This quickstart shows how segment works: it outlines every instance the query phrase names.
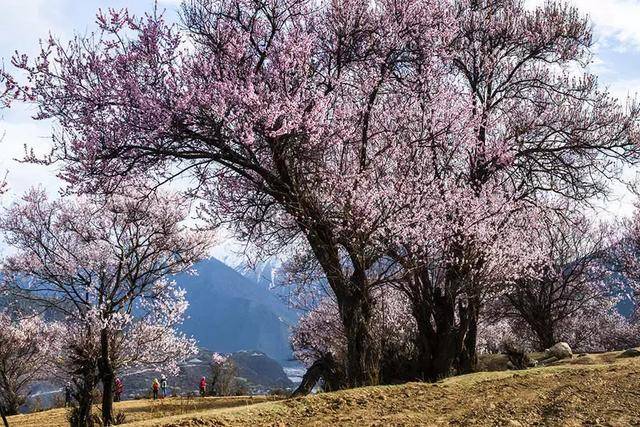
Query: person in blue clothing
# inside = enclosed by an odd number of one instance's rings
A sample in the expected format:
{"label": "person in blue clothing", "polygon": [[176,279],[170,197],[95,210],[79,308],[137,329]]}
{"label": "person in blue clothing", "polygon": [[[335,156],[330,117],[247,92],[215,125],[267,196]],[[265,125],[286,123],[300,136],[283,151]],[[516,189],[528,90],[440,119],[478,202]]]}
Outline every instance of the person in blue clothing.
{"label": "person in blue clothing", "polygon": [[160,387],[162,394],[162,398],[165,398],[167,395],[167,380],[165,375],[163,373],[160,380]]}
{"label": "person in blue clothing", "polygon": [[65,401],[65,405],[63,406],[67,407],[71,406],[72,394],[72,390],[71,383],[69,382],[68,381],[64,388]]}

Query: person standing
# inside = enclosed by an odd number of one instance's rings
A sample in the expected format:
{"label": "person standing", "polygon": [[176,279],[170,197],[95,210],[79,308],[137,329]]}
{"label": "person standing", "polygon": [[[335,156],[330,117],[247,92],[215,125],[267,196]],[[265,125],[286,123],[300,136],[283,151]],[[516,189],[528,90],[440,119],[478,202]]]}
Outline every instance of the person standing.
{"label": "person standing", "polygon": [[154,379],[152,383],[153,401],[158,399],[159,383],[157,378],[154,378]]}
{"label": "person standing", "polygon": [[114,386],[114,401],[116,402],[120,402],[121,400],[121,396],[124,388],[123,383],[120,378],[116,378]]}
{"label": "person standing", "polygon": [[64,388],[65,402],[64,406],[67,407],[71,406],[72,392],[71,382],[67,382]]}
{"label": "person standing", "polygon": [[162,393],[162,398],[165,398],[167,395],[167,380],[165,375],[163,374],[162,374],[160,382],[160,386]]}
{"label": "person standing", "polygon": [[205,397],[206,393],[206,378],[203,376],[200,381],[199,387],[200,391],[200,395],[201,397]]}

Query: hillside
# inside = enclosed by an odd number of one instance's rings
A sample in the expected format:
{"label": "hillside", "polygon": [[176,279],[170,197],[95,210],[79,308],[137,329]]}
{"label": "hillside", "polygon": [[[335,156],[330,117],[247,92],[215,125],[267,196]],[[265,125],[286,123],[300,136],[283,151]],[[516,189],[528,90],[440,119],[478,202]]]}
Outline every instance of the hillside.
{"label": "hillside", "polygon": [[[251,394],[264,394],[271,390],[282,389],[292,389],[294,385],[288,377],[279,363],[262,352],[252,351],[239,351],[229,355],[237,367],[237,377],[245,385]],[[180,364],[180,372],[175,376],[168,376],[168,393],[180,395],[197,394],[199,381],[202,376],[210,377],[210,363],[212,352],[203,348],[196,356]],[[152,379],[160,377],[161,372],[149,371],[141,371],[122,376],[125,387],[124,397],[127,399],[149,395]]]}
{"label": "hillside", "polygon": [[197,275],[183,274],[176,276],[177,283],[186,290],[189,307],[186,314],[187,318],[181,328],[187,335],[194,336],[198,341],[199,346],[223,353],[229,353],[245,350],[258,350],[281,362],[291,359],[291,350],[289,342],[290,327],[297,322],[297,313],[289,308],[272,292],[262,284],[253,279],[248,278],[216,259],[212,258],[196,264]]}
{"label": "hillside", "polygon": [[[640,358],[627,359],[613,353],[576,358],[557,366],[531,369],[526,371],[484,372],[447,379],[435,384],[415,383],[393,386],[370,387],[323,394],[298,399],[266,402],[237,400],[233,402],[211,399],[195,402],[192,413],[184,414],[185,406],[170,416],[168,410],[158,413],[158,403],[148,402],[125,402],[117,407],[127,413],[130,426],[230,426],[253,425],[270,426],[343,425],[360,426],[413,425],[492,426],[562,426],[603,425],[618,426],[637,425],[640,421],[640,393],[637,388],[640,375]],[[35,421],[50,420],[49,412],[13,418],[12,426],[22,427],[39,425]]]}
{"label": "hillside", "polygon": [[[251,405],[257,403],[266,401],[273,398],[257,396],[240,396],[242,397],[191,398],[187,397],[171,398],[156,401],[144,400],[126,401],[114,404],[116,413],[121,412],[126,413],[126,419],[130,425],[138,421],[163,418],[174,415],[185,414],[209,410]],[[54,409],[37,413],[13,416],[8,418],[11,427],[67,427],[67,409]]]}

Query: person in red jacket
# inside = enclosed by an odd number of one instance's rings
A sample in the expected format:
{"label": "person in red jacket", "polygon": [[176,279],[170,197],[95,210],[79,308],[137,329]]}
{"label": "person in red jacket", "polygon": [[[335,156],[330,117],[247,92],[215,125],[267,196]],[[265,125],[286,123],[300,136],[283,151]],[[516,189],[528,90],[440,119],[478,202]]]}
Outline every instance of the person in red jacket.
{"label": "person in red jacket", "polygon": [[114,388],[114,400],[115,402],[119,402],[121,401],[121,397],[124,387],[124,386],[120,378],[116,378]]}
{"label": "person in red jacket", "polygon": [[160,385],[157,379],[154,379],[152,383],[153,398],[154,400],[158,399],[158,393]]}
{"label": "person in red jacket", "polygon": [[206,395],[206,378],[203,376],[200,381],[199,388],[200,392],[200,396],[203,397]]}

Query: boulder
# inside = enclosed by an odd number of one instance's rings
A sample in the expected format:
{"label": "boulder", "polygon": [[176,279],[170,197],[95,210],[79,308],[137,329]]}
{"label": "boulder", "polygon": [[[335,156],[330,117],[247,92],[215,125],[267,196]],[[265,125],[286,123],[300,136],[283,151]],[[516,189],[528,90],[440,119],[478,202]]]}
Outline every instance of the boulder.
{"label": "boulder", "polygon": [[565,342],[560,342],[545,350],[545,357],[554,357],[558,359],[571,358],[573,355],[572,351],[569,345]]}
{"label": "boulder", "polygon": [[629,348],[620,354],[620,357],[636,357],[640,356],[640,350],[639,350],[635,348]]}

